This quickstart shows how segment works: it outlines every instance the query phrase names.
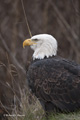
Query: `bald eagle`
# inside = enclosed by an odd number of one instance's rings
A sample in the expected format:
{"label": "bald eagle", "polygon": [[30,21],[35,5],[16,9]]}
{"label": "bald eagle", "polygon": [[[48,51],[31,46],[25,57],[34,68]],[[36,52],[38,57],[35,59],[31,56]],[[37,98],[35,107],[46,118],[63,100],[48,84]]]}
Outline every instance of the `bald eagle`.
{"label": "bald eagle", "polygon": [[29,39],[25,40],[23,43],[23,47],[27,46],[31,46],[31,47],[34,51],[33,56],[33,60],[30,66],[29,67],[27,74],[27,79],[29,87],[31,90],[39,100],[41,104],[45,111],[49,112],[54,111],[68,112],[72,112],[79,109],[80,107],[80,65],[72,61],[67,60],[58,56],[57,55],[57,49],[58,45],[56,40],[52,35],[46,34],[41,34],[33,36]]}

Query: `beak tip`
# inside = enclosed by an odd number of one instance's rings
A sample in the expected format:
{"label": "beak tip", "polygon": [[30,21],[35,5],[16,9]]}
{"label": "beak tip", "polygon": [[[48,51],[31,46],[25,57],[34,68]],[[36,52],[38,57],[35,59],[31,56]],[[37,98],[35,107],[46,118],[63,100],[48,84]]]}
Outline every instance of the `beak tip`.
{"label": "beak tip", "polygon": [[23,48],[25,48],[25,42],[23,42]]}
{"label": "beak tip", "polygon": [[25,46],[23,46],[23,49],[25,49]]}

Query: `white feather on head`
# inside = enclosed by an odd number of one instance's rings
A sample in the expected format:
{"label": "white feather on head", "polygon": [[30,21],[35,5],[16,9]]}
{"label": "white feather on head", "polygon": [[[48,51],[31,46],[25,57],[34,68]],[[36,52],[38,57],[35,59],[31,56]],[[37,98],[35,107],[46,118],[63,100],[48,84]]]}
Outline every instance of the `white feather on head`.
{"label": "white feather on head", "polygon": [[32,37],[31,36],[31,40],[36,40],[36,43],[38,44],[31,45],[31,47],[34,51],[33,56],[33,60],[38,59],[44,59],[44,57],[48,57],[47,58],[54,55],[55,57],[57,54],[57,49],[58,45],[56,40],[52,35],[46,34],[38,34],[40,35],[36,35]]}

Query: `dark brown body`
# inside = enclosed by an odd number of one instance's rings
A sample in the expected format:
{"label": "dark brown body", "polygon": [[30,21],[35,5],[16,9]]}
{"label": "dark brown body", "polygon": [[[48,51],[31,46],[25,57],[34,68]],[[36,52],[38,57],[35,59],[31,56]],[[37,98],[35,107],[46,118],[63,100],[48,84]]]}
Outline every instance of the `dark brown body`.
{"label": "dark brown body", "polygon": [[27,75],[27,79],[29,87],[31,90],[40,101],[42,105],[46,112],[47,111],[52,111],[56,110],[57,111],[72,112],[80,108],[80,66],[74,62],[69,61],[58,57],[54,57],[52,58],[48,58],[41,60],[34,61],[30,66]]}

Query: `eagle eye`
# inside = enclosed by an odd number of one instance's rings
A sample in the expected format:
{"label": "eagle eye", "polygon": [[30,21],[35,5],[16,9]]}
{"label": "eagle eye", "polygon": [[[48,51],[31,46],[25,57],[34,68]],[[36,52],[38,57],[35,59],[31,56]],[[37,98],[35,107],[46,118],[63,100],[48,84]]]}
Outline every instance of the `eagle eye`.
{"label": "eagle eye", "polygon": [[34,41],[38,41],[38,39],[31,39]]}

